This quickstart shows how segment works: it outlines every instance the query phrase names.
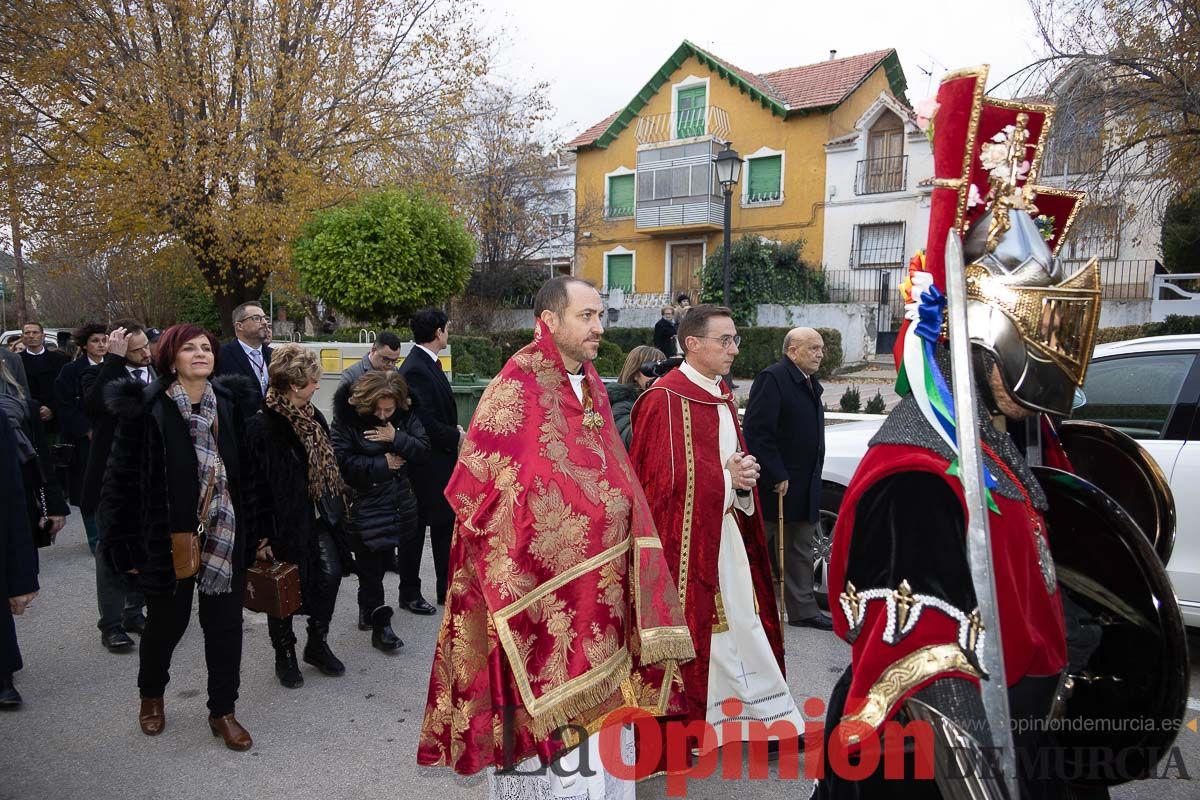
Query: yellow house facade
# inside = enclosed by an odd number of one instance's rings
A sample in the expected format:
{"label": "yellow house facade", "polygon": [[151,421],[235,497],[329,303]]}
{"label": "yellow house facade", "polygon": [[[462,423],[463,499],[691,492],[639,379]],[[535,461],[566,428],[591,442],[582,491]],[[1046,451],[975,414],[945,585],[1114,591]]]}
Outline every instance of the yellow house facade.
{"label": "yellow house facade", "polygon": [[696,299],[700,290],[699,272],[707,256],[722,245],[724,196],[715,176],[713,157],[728,144],[742,157],[741,178],[732,195],[731,225],[733,240],[746,233],[782,241],[804,238],[807,263],[820,264],[823,242],[826,142],[853,131],[857,119],[884,91],[904,100],[905,80],[895,50],[886,50],[758,75],[742,70],[685,41],[627,106],[576,137],[567,147],[576,152],[576,217],[578,249],[575,274],[607,290],[617,288],[652,301],[685,293]]}

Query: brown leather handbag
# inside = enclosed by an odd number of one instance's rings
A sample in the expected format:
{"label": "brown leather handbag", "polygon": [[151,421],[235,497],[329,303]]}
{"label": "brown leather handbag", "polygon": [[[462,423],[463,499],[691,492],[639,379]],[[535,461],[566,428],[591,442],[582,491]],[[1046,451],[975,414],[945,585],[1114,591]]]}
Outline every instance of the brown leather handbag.
{"label": "brown leather handbag", "polygon": [[205,521],[208,517],[215,483],[216,467],[209,476],[198,519],[196,531],[171,532],[170,536],[174,570],[177,581],[194,577],[199,572],[201,561],[201,548],[205,527]]}
{"label": "brown leather handbag", "polygon": [[245,609],[263,613],[278,619],[284,619],[290,617],[300,609],[301,601],[300,576],[297,565],[284,562],[259,560],[247,570],[247,583],[244,602]]}

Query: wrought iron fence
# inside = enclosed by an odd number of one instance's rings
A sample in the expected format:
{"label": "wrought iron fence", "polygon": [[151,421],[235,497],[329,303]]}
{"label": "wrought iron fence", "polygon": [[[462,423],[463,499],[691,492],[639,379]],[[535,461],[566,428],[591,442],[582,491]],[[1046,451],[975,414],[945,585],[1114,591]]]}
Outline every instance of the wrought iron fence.
{"label": "wrought iron fence", "polygon": [[[829,302],[877,304],[880,308],[879,330],[898,327],[903,318],[904,309],[899,287],[905,276],[905,268],[898,266],[881,268],[865,268],[825,270]],[[1156,270],[1161,272],[1161,268],[1155,260],[1128,260],[1124,261],[1101,262],[1101,297],[1108,300],[1147,300],[1151,298]],[[1067,263],[1068,273],[1082,264]]]}
{"label": "wrought iron fence", "polygon": [[826,285],[829,302],[875,304],[880,307],[879,330],[886,330],[898,325],[903,317],[903,305],[898,288],[905,272],[899,267],[879,269],[859,269],[825,270]]}
{"label": "wrought iron fence", "polygon": [[[1162,268],[1153,260],[1100,261],[1101,281],[1101,295],[1103,299],[1124,300],[1137,300],[1150,299],[1152,295],[1152,285],[1156,271],[1161,272]],[[1066,262],[1064,271],[1068,274],[1082,266],[1084,262]]]}
{"label": "wrought iron fence", "polygon": [[908,155],[900,155],[880,158],[866,159],[857,162],[855,189],[856,195],[903,191],[906,187]]}

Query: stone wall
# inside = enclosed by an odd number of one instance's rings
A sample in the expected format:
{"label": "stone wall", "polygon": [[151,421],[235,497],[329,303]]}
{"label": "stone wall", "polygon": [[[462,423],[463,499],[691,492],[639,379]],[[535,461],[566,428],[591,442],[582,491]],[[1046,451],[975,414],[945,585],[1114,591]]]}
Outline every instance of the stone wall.
{"label": "stone wall", "polygon": [[874,304],[844,303],[789,305],[765,304],[757,306],[757,323],[762,326],[773,327],[820,327],[838,329],[842,335],[843,363],[847,364],[867,360],[875,354],[878,306]]}
{"label": "stone wall", "polygon": [[1127,300],[1103,299],[1101,305],[1099,328],[1107,328],[1146,324],[1151,320],[1151,299]]}

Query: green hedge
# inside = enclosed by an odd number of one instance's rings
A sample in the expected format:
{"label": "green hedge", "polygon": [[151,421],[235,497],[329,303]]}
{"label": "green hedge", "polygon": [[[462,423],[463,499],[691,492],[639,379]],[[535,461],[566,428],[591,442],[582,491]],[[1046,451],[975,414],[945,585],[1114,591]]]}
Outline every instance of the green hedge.
{"label": "green hedge", "polygon": [[482,376],[493,376],[499,372],[504,362],[499,349],[489,337],[460,336],[451,334],[449,342],[453,355],[453,369],[455,373],[472,373]]}
{"label": "green hedge", "polygon": [[1099,344],[1122,341],[1139,338],[1169,335],[1196,334],[1200,333],[1200,316],[1169,315],[1164,322],[1152,322],[1139,325],[1133,325],[1099,329],[1095,342]]}
{"label": "green hedge", "polygon": [[593,363],[600,376],[605,377],[618,377],[623,366],[626,354],[616,343],[609,341],[601,341],[597,358]]}
{"label": "green hedge", "polygon": [[[451,336],[450,343],[455,350],[457,360],[461,354],[469,354],[471,371],[482,376],[494,376],[513,354],[531,341],[531,332],[526,330],[496,332],[487,337]],[[737,377],[751,377],[780,358],[782,341],[789,328],[779,327],[748,327],[741,330],[742,341],[734,370]],[[649,328],[614,328],[606,332],[595,365],[601,376],[612,377],[618,376],[627,353],[632,347],[650,342],[641,338],[644,333],[653,333]],[[834,329],[819,328],[825,344],[825,356],[818,377],[827,378],[842,365],[843,357],[840,332]],[[456,363],[455,372],[464,372],[460,364]]]}
{"label": "green hedge", "polygon": [[643,345],[653,346],[654,341],[653,328],[630,328],[614,327],[605,329],[604,340],[617,345],[623,352],[627,353],[635,347]]}
{"label": "green hedge", "polygon": [[[740,352],[734,365],[734,374],[739,377],[751,377],[778,360],[783,355],[781,349],[784,336],[791,328],[779,327],[744,327],[739,329],[742,337]],[[824,341],[824,357],[818,377],[823,379],[827,378],[842,365],[843,357],[841,334],[837,329],[817,328]]]}

